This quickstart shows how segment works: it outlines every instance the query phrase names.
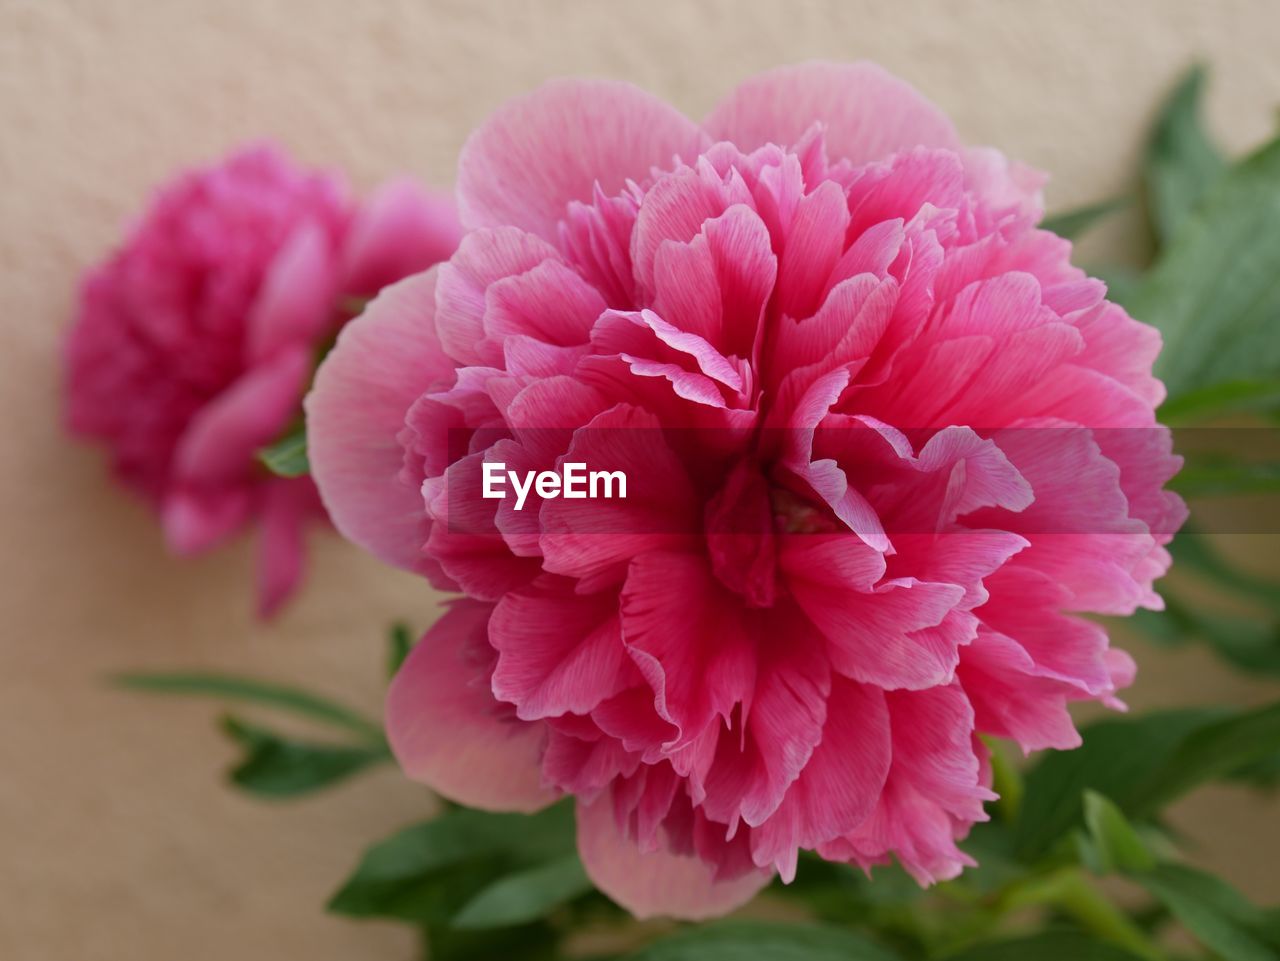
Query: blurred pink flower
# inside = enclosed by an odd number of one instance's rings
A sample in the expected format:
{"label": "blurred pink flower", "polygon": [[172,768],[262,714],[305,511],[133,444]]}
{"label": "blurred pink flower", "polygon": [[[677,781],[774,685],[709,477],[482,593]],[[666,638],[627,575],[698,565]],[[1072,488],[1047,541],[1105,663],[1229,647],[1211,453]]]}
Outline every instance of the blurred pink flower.
{"label": "blurred pink flower", "polygon": [[162,189],[119,249],[83,279],[78,315],[66,342],[66,418],[71,431],[108,447],[116,475],[158,509],[170,550],[185,555],[205,551],[253,521],[260,526],[258,589],[260,612],[267,617],[292,593],[303,573],[303,525],[324,515],[310,478],[276,479],[255,459],[258,450],[278,439],[301,415],[301,403],[319,351],[352,313],[348,298],[373,296],[380,287],[448,258],[461,234],[452,202],[405,179],[388,182],[361,205],[354,202],[340,177],[303,169],[270,145],[243,148],[214,166],[186,172]]}
{"label": "blurred pink flower", "polygon": [[[992,151],[963,148],[946,116],[875,65],[810,65],[777,70],[744,82],[699,126],[637,88],[614,82],[557,81],[502,108],[470,138],[459,163],[459,204],[468,234],[449,263],[387,289],[341,336],[307,401],[313,472],[338,529],[380,557],[465,594],[425,636],[395,680],[387,707],[390,739],[405,770],[453,799],[476,806],[531,811],[565,792],[577,796],[580,855],[599,887],[638,915],[713,916],[743,902],[777,873],[790,880],[801,848],[868,868],[896,857],[922,884],[955,876],[970,860],[957,846],[993,795],[982,733],[1015,739],[1025,750],[1077,745],[1068,702],[1113,699],[1134,667],[1081,612],[1125,613],[1161,604],[1152,588],[1184,506],[1161,488],[1179,465],[1152,413],[1164,390],[1150,373],[1160,337],[1104,299],[1105,287],[1069,264],[1070,244],[1039,229],[1041,177]],[[482,463],[498,461],[517,471],[555,469],[567,460],[627,473],[626,500],[543,499],[515,512],[512,501],[481,499]]]}

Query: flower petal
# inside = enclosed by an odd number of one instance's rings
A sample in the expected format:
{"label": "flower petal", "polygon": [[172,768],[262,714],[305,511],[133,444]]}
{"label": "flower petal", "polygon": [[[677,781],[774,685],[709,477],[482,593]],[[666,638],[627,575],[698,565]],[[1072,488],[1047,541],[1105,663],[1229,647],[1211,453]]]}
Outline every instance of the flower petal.
{"label": "flower petal", "polygon": [[545,741],[544,727],[519,721],[509,707],[493,698],[489,682],[495,655],[486,638],[492,605],[469,600],[455,601],[441,619],[421,638],[392,682],[386,705],[386,727],[391,746],[406,775],[456,802],[485,810],[534,811],[553,801],[556,794],[542,785],[539,764]]}
{"label": "flower petal", "polygon": [[509,101],[492,114],[466,142],[459,160],[458,191],[462,222],[469,228],[515,225],[554,242],[570,201],[590,202],[597,181],[606,194],[617,193],[628,180],[644,181],[653,167],[669,168],[677,155],[692,156],[705,139],[695,124],[667,104],[632,85],[616,81],[569,79],[550,82],[532,93]]}
{"label": "flower petal", "polygon": [[685,920],[703,920],[724,914],[744,904],[770,881],[770,873],[754,872],[726,881],[713,881],[714,866],[696,857],[673,854],[663,850],[645,853],[619,830],[611,797],[605,794],[590,804],[578,802],[577,813],[579,855],[588,874],[600,890],[638,918],[669,917]]}
{"label": "flower petal", "polygon": [[418,488],[399,479],[404,456],[397,438],[411,404],[435,382],[453,372],[434,333],[435,269],[386,288],[361,315],[344,327],[336,345],[317,373],[314,386],[306,401],[310,467],[327,510],[339,532],[386,562],[411,570],[422,570],[420,524],[425,508]]}
{"label": "flower petal", "polygon": [[869,61],[850,64],[812,62],[773,69],[744,81],[714,109],[703,125],[714,138],[733,141],[740,149],[749,150],[770,142],[785,146],[795,145],[815,122],[825,124],[825,145],[832,160],[845,159],[856,165],[883,158],[894,152],[917,146],[956,148],[959,142],[955,130],[945,115],[906,83]]}
{"label": "flower petal", "polygon": [[450,257],[461,239],[462,232],[453,198],[447,193],[426,190],[412,178],[402,177],[389,181],[374,191],[361,207],[348,230],[343,251],[343,293],[370,297],[388,284],[423,270]]}

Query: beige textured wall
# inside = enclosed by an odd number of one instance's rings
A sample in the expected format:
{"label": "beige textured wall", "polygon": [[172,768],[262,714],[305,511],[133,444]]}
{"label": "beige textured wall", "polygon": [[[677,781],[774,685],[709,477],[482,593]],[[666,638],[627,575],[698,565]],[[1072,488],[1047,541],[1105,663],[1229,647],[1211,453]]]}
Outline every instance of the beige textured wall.
{"label": "beige textured wall", "polygon": [[[108,485],[96,455],[67,444],[56,424],[56,353],[77,271],[104,251],[149,186],[181,164],[214,156],[239,139],[270,132],[310,161],[346,166],[360,185],[402,169],[445,184],[465,134],[492,106],[554,74],[591,73],[632,78],[698,116],[736,79],[773,64],[811,57],[878,59],[940,102],[971,141],[991,143],[1054,173],[1050,199],[1058,207],[1106,195],[1125,182],[1154,101],[1193,56],[1213,63],[1212,126],[1227,146],[1241,148],[1268,134],[1280,92],[1280,6],[1272,0],[968,0],[964,2],[759,0],[603,2],[353,2],[349,0],[0,0],[0,532],[0,958],[35,961],[409,958],[411,942],[396,928],[322,918],[318,907],[364,844],[422,813],[427,798],[389,771],[315,800],[273,809],[216,787],[215,772],[230,754],[211,729],[209,705],[144,700],[108,690],[102,677],[121,669],[187,666],[241,668],[314,685],[376,710],[381,688],[380,626],[393,615],[425,621],[435,601],[416,581],[381,568],[333,538],[318,538],[312,589],[273,629],[258,628],[249,618],[249,554],[244,547],[181,566],[165,559],[155,527],[136,505]],[[1206,856],[1261,895],[1279,896],[1280,843],[1256,830],[1278,811],[1218,789],[1184,807],[1180,820],[1208,844]],[[1260,698],[1265,692],[1190,654],[1146,660],[1135,703]]]}

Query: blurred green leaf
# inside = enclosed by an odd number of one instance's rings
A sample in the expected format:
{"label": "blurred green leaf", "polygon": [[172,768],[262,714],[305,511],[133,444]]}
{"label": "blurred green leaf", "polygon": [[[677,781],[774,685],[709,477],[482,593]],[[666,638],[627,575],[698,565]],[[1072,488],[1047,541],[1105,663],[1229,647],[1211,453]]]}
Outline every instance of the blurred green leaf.
{"label": "blurred green leaf", "polygon": [[1232,413],[1268,411],[1280,408],[1280,380],[1265,380],[1261,381],[1237,380],[1212,384],[1203,388],[1187,392],[1163,404],[1159,412],[1161,421],[1167,424],[1187,423],[1213,416],[1219,416]]}
{"label": "blurred green leaf", "polygon": [[688,928],[654,942],[635,952],[625,955],[624,961],[778,961],[896,961],[896,956],[885,949],[847,930],[821,924],[751,921],[727,921]]}
{"label": "blurred green leaf", "polygon": [[1127,206],[1130,202],[1129,197],[1116,197],[1047,216],[1040,224],[1040,228],[1054,233],[1066,239],[1074,240],[1101,220]]}
{"label": "blurred green leaf", "polygon": [[1167,864],[1135,878],[1156,898],[1196,937],[1225,961],[1279,961],[1280,945],[1268,942],[1267,917],[1225,881],[1185,865]]}
{"label": "blurred green leaf", "polygon": [[306,794],[340,782],[372,764],[391,760],[391,755],[385,747],[312,743],[288,739],[271,731],[227,715],[222,721],[223,731],[246,750],[246,756],[231,772],[231,780],[243,789],[262,796],[282,798]]}
{"label": "blurred green leaf", "polygon": [[1092,276],[1104,282],[1107,287],[1107,299],[1127,309],[1128,305],[1141,287],[1144,279],[1142,272],[1136,269],[1118,266],[1092,266],[1086,271]]}
{"label": "blurred green leaf", "polygon": [[548,925],[539,923],[517,927],[483,930],[461,930],[434,924],[426,933],[429,961],[536,961],[558,961],[557,936]]}
{"label": "blurred green leaf", "polygon": [[1274,140],[1227,171],[1207,193],[1127,306],[1135,316],[1161,329],[1166,345],[1157,361],[1156,372],[1165,382],[1171,401],[1227,383],[1280,380],[1280,337],[1273,336],[1280,313],[1280,140]]}
{"label": "blurred green leaf", "polygon": [[1186,74],[1163,105],[1148,142],[1144,162],[1144,177],[1149,211],[1157,239],[1163,245],[1167,245],[1208,189],[1222,174],[1226,164],[1205,133],[1200,118],[1200,105],[1206,77],[1204,67],[1197,65]]}
{"label": "blurred green leaf", "polygon": [[1026,788],[1014,834],[1014,851],[1024,862],[1043,855],[1051,846],[1083,822],[1083,792],[1090,788],[1111,798],[1123,811],[1130,812],[1130,803],[1153,773],[1175,753],[1184,739],[1192,732],[1230,714],[1226,710],[1193,708],[1158,712],[1141,717],[1107,719],[1082,728],[1083,744],[1077,750],[1047,754],[1026,774]]}
{"label": "blurred green leaf", "polygon": [[576,850],[572,806],[564,801],[533,815],[495,814],[461,808],[405,829],[368,849],[352,876],[330,901],[329,910],[346,915],[391,917],[418,922],[448,922],[464,906],[494,882],[522,870],[573,856]]}
{"label": "blurred green leaf", "polygon": [[258,459],[275,475],[287,478],[294,478],[307,475],[310,471],[307,442],[305,427],[300,427],[271,445],[259,450]]}
{"label": "blurred green leaf", "polygon": [[1190,458],[1181,471],[1170,480],[1168,487],[1188,497],[1280,492],[1280,463],[1243,461],[1224,456]]}
{"label": "blurred green leaf", "polygon": [[1134,622],[1158,642],[1174,645],[1197,639],[1209,645],[1221,657],[1238,667],[1250,671],[1280,674],[1280,624],[1276,620],[1253,616],[1230,615],[1211,610],[1204,605],[1191,606],[1183,603],[1174,595],[1165,597],[1166,609],[1161,612],[1146,612]]}
{"label": "blurred green leaf", "polygon": [[1134,961],[1139,957],[1112,944],[1095,940],[1074,931],[1054,932],[1050,931],[1015,940],[978,945],[953,955],[946,956],[945,961]]}
{"label": "blurred green leaf", "polygon": [[594,889],[575,853],[500,878],[485,888],[463,906],[451,921],[454,927],[474,929],[508,926],[540,919],[561,905]]}
{"label": "blurred green leaf", "polygon": [[115,682],[128,689],[158,694],[206,696],[231,701],[238,701],[278,709],[351,730],[377,743],[382,743],[384,739],[380,725],[345,707],[318,695],[293,687],[234,675],[194,672],[175,672],[171,673],[135,673],[116,676]]}
{"label": "blurred green leaf", "polygon": [[394,678],[412,649],[413,641],[409,626],[402,622],[396,622],[391,626],[388,636],[388,676]]}
{"label": "blurred green leaf", "polygon": [[1187,732],[1169,756],[1152,770],[1123,806],[1127,813],[1137,817],[1152,813],[1197,785],[1226,776],[1245,765],[1270,757],[1280,749],[1280,702],[1201,725]]}
{"label": "blurred green leaf", "polygon": [[1094,790],[1085,790],[1084,795],[1084,821],[1099,861],[1096,867],[1100,873],[1145,871],[1155,867],[1156,860],[1122,811],[1108,798]]}
{"label": "blurred green leaf", "polygon": [[1084,821],[1084,792],[1089,788],[1110,798],[1127,817],[1138,819],[1148,817],[1165,804],[1205,781],[1232,775],[1245,765],[1261,761],[1280,751],[1280,703],[1241,713],[1205,707],[1166,711],[1137,718],[1111,719],[1090,725],[1083,730],[1083,745],[1075,751],[1047,754],[1026,777],[1026,791],[1015,831],[1014,850],[1024,862],[1038,857]]}
{"label": "blurred green leaf", "polygon": [[1189,524],[1175,538],[1169,548],[1176,565],[1191,568],[1241,595],[1260,602],[1280,613],[1280,584],[1242,571],[1229,564],[1215,549],[1209,539]]}

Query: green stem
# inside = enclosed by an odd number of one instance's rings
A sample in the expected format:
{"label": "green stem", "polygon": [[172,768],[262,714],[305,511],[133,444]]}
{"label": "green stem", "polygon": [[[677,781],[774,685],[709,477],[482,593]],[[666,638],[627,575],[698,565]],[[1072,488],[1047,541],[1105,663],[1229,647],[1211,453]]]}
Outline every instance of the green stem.
{"label": "green stem", "polygon": [[1165,961],[1165,955],[1133,921],[1095,888],[1081,870],[1073,867],[1010,888],[1002,897],[1000,903],[1001,913],[1028,905],[1056,907],[1102,939],[1112,942],[1149,961]]}

